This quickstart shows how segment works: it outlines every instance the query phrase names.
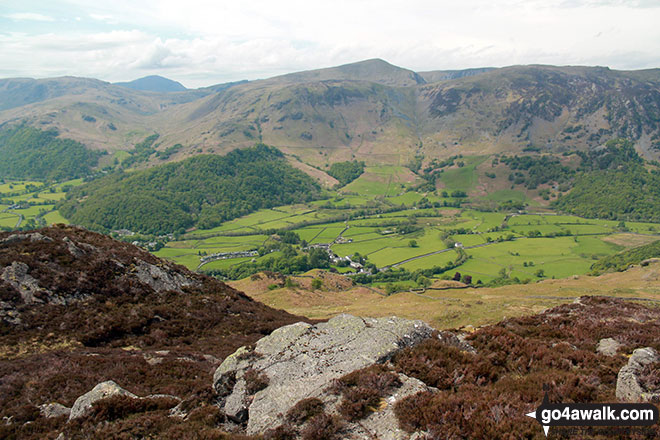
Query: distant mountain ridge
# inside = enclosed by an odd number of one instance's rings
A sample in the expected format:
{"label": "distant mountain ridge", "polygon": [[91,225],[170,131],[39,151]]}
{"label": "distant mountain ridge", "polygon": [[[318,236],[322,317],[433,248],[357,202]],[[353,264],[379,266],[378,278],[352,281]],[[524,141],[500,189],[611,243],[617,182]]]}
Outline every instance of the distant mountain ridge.
{"label": "distant mountain ridge", "polygon": [[638,152],[647,159],[660,159],[660,70],[617,71],[602,67],[547,66],[537,65],[421,72],[400,68],[378,58],[335,67],[288,74],[264,80],[230,83],[174,93],[138,91],[100,81],[75,78],[36,80],[13,79],[0,81],[0,124],[22,122],[41,128],[56,128],[63,137],[69,137],[96,149],[127,150],[156,131],[159,135],[159,152],[179,143],[183,146],[173,159],[204,153],[222,153],[264,142],[317,167],[358,157],[368,164],[405,164],[419,154],[429,158],[465,154],[519,153],[526,149],[553,153],[594,148],[615,137],[625,137],[634,141]]}
{"label": "distant mountain ridge", "polygon": [[188,89],[180,83],[158,75],[151,75],[128,82],[118,82],[113,84],[116,85],[142,91],[163,92],[180,92],[185,91]]}

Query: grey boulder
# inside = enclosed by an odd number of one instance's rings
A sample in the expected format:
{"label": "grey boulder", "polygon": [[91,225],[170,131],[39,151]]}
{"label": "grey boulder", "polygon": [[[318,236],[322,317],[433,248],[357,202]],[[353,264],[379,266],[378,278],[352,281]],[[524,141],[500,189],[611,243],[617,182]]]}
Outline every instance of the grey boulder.
{"label": "grey boulder", "polygon": [[49,403],[47,404],[39,405],[40,413],[43,417],[52,418],[64,416],[70,416],[71,409],[61,404],[57,403]]}
{"label": "grey boulder", "polygon": [[629,402],[651,402],[660,400],[660,390],[651,391],[645,390],[639,380],[639,376],[644,367],[653,363],[660,362],[660,354],[654,349],[650,347],[635,349],[626,366],[620,369],[617,377],[616,396],[619,400]]}
{"label": "grey boulder", "polygon": [[75,419],[84,416],[92,407],[94,403],[102,399],[108,398],[117,395],[126,396],[132,398],[137,398],[139,397],[124,389],[111,380],[97,384],[91,391],[90,391],[77,398],[72,408],[69,416],[69,420]]}
{"label": "grey boulder", "polygon": [[[283,423],[283,415],[300,400],[311,397],[321,397],[333,381],[349,373],[386,360],[403,348],[412,346],[432,335],[433,329],[424,323],[395,317],[385,318],[362,318],[349,315],[338,315],[327,322],[314,325],[298,323],[280,328],[258,341],[253,350],[242,347],[224,361],[215,372],[213,385],[220,397],[220,405],[227,415],[238,423],[247,423],[246,434],[258,434]],[[260,378],[261,385],[255,388],[253,382],[255,377]]]}

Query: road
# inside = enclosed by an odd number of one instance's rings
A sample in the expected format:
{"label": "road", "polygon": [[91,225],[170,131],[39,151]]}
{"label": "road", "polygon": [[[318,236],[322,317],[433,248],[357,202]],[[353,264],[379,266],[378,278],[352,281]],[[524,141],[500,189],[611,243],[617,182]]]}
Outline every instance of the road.
{"label": "road", "polygon": [[[447,248],[441,250],[432,252],[425,254],[409,258],[405,260],[380,268],[382,270],[394,267],[422,258],[451,251],[457,248]],[[462,249],[472,249],[486,246],[498,243],[494,241],[492,242],[484,243],[482,244],[465,247]]]}

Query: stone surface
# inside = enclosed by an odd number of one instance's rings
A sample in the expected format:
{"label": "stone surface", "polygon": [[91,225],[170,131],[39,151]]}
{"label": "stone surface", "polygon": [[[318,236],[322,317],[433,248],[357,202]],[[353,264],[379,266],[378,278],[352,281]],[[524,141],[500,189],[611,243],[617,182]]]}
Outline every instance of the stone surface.
{"label": "stone surface", "polygon": [[402,385],[389,396],[385,398],[385,403],[384,407],[370,415],[359,423],[349,425],[343,438],[350,439],[368,439],[391,440],[408,440],[412,435],[400,428],[394,410],[394,406],[398,401],[422,391],[426,391],[430,389],[422,382],[417,379],[400,374],[399,377]]}
{"label": "stone surface", "polygon": [[45,290],[40,287],[37,280],[28,274],[29,266],[20,262],[14,261],[11,265],[4,268],[0,277],[3,280],[17,290],[20,294],[24,304],[43,303],[43,301],[39,296],[46,296]]}
{"label": "stone surface", "polygon": [[609,356],[615,356],[618,349],[622,346],[619,342],[612,338],[605,338],[600,340],[596,348],[596,351],[601,354]]}
{"label": "stone surface", "polygon": [[616,396],[620,401],[635,402],[642,402],[659,401],[660,397],[660,390],[653,392],[649,392],[643,388],[639,381],[639,375],[641,371],[645,366],[656,362],[660,362],[660,355],[657,351],[650,347],[635,349],[626,366],[621,368],[617,377]]}
{"label": "stone surface", "polygon": [[[433,330],[423,322],[397,318],[362,318],[349,315],[340,315],[326,322],[314,325],[299,323],[279,328],[257,342],[254,349],[241,348],[223,362],[214,374],[214,387],[221,399],[220,404],[229,417],[241,422],[247,416],[247,434],[256,434],[279,425],[283,422],[282,415],[297,402],[305,398],[321,396],[332,381],[351,372],[388,359],[396,352],[405,347],[411,346],[431,336]],[[248,395],[244,375],[250,368],[268,377],[268,386],[254,395]]]}
{"label": "stone surface", "polygon": [[43,417],[49,418],[53,418],[63,416],[69,417],[71,409],[61,404],[57,403],[50,403],[44,404],[39,406],[40,412]]}
{"label": "stone surface", "polygon": [[127,396],[133,398],[137,398],[139,397],[122,388],[113,381],[108,381],[97,384],[92,390],[79,397],[76,400],[71,410],[69,418],[70,420],[84,416],[92,407],[93,403],[99,400],[107,398],[112,396],[119,395]]}
{"label": "stone surface", "polygon": [[139,281],[150,286],[155,292],[172,291],[176,291],[181,292],[183,287],[194,285],[194,281],[176,272],[166,270],[160,267],[140,260],[136,265],[136,274]]}
{"label": "stone surface", "polygon": [[0,240],[0,244],[4,245],[8,245],[14,243],[26,240],[33,242],[43,241],[46,242],[53,242],[52,238],[45,236],[37,232],[28,233],[27,234],[19,233],[10,235],[4,239]]}

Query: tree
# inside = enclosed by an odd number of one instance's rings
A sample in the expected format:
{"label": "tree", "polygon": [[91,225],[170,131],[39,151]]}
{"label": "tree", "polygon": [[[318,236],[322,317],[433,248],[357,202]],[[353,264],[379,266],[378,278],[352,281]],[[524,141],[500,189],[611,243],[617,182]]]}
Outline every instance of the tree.
{"label": "tree", "polygon": [[320,289],[323,285],[323,283],[320,279],[316,278],[312,280],[311,285],[314,290]]}
{"label": "tree", "polygon": [[455,281],[459,281],[461,280],[461,276],[460,272],[456,272],[454,275],[453,280]]}
{"label": "tree", "polygon": [[433,283],[428,278],[422,275],[421,275],[417,277],[416,282],[418,285],[425,288],[430,286]]}
{"label": "tree", "polygon": [[472,282],[472,278],[471,276],[466,274],[462,276],[461,281],[462,283],[470,285]]}
{"label": "tree", "polygon": [[414,248],[418,247],[418,244],[416,240],[410,240],[408,244],[410,246],[408,247]]}
{"label": "tree", "polygon": [[541,278],[545,277],[545,273],[543,269],[540,269],[536,271],[535,275],[540,278]]}

